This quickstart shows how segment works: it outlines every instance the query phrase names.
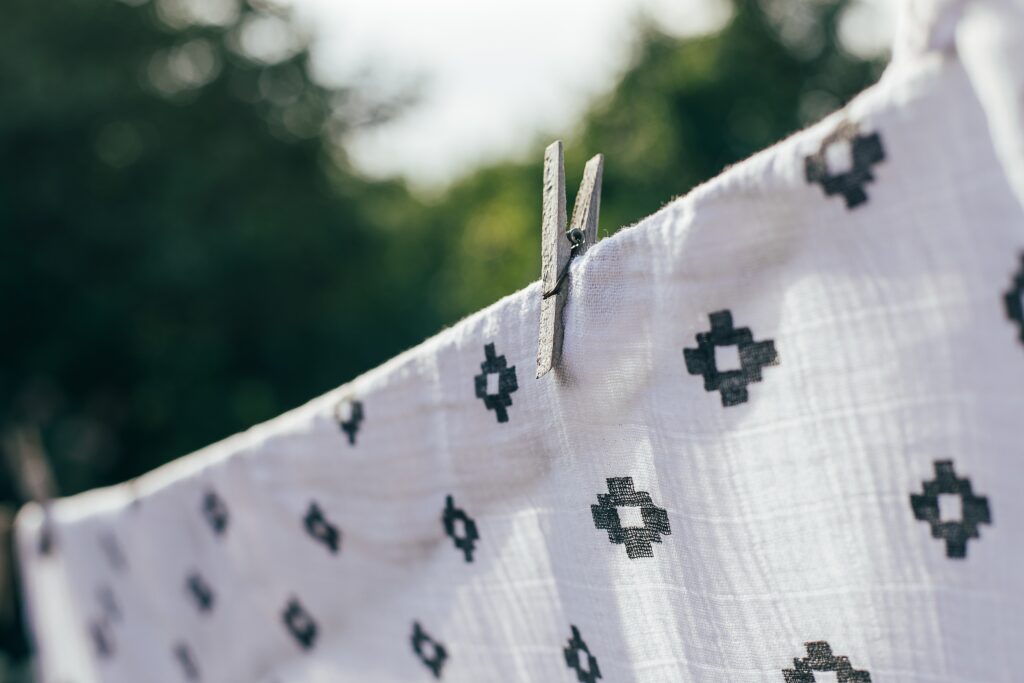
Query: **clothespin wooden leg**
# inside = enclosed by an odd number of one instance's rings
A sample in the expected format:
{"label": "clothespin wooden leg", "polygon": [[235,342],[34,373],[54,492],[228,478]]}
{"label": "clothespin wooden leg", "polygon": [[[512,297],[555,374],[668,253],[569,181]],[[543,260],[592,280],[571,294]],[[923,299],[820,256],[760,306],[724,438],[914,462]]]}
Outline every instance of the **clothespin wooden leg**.
{"label": "clothespin wooden leg", "polygon": [[[571,246],[565,235],[567,219],[566,208],[563,146],[561,141],[556,141],[546,148],[544,157],[543,182],[541,292],[551,292],[555,287],[559,274],[568,262]],[[559,323],[561,309],[564,305],[566,293],[564,288],[556,294],[542,299],[541,306],[536,378],[540,378],[552,368],[560,353],[562,338],[562,329]]]}
{"label": "clothespin wooden leg", "polygon": [[603,155],[596,155],[587,163],[580,189],[577,195],[570,228],[567,230],[563,145],[558,140],[545,149],[542,225],[542,263],[541,286],[542,295],[536,378],[542,377],[556,365],[561,355],[563,332],[562,312],[569,289],[564,286],[570,260],[579,255],[590,245],[596,243],[600,203],[601,183],[603,172]]}
{"label": "clothespin wooden leg", "polygon": [[578,229],[583,232],[585,240],[577,255],[581,255],[587,249],[598,241],[598,228],[603,170],[603,155],[599,154],[589,160],[585,167],[580,189],[577,195],[569,230]]}

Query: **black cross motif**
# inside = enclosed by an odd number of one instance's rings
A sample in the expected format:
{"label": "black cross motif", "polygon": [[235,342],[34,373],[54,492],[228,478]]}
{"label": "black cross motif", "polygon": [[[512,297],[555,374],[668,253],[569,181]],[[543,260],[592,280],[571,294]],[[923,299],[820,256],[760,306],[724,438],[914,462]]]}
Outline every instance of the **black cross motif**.
{"label": "black cross motif", "polygon": [[363,402],[346,398],[339,401],[335,408],[335,417],[338,422],[340,428],[347,436],[350,445],[356,444],[356,436],[364,417]]}
{"label": "black cross motif", "polygon": [[1024,297],[1024,262],[1024,253],[1020,257],[1020,263],[1017,271],[1014,275],[1010,289],[1004,294],[1004,304],[1006,315],[1018,327],[1018,339],[1024,344]]}
{"label": "black cross motif", "polygon": [[437,642],[425,632],[417,621],[413,625],[413,630],[411,638],[412,646],[415,654],[432,673],[436,679],[440,679],[443,666],[447,658],[447,651],[443,645]]}
{"label": "black cross motif", "polygon": [[847,656],[834,656],[829,644],[825,641],[805,642],[807,654],[805,658],[794,658],[794,668],[782,670],[785,683],[814,683],[816,679],[813,672],[836,672],[836,683],[870,683],[871,679],[868,671],[853,669]]}
{"label": "black cross motif", "polygon": [[590,652],[586,644],[582,639],[576,626],[571,624],[572,635],[563,651],[568,668],[575,670],[577,679],[580,683],[595,683],[598,679],[602,678],[597,660]]}
{"label": "black cross motif", "polygon": [[229,520],[229,515],[228,510],[222,499],[212,490],[208,490],[204,496],[202,507],[203,514],[214,531],[218,535],[222,535],[226,530]]}
{"label": "black cross motif", "polygon": [[[512,405],[511,393],[517,391],[518,387],[515,366],[508,367],[505,355],[497,356],[493,342],[485,346],[485,360],[481,365],[481,374],[474,376],[476,397],[483,400],[485,407],[489,410],[494,410],[499,423],[509,422],[507,408]],[[488,380],[490,375],[497,375],[497,393],[488,393]]]}
{"label": "black cross motif", "polygon": [[341,537],[341,532],[333,525],[327,521],[319,507],[315,502],[311,502],[308,510],[304,519],[304,525],[306,530],[313,538],[322,543],[329,549],[332,554],[337,554],[340,545]]}
{"label": "black cross motif", "polygon": [[285,626],[303,649],[308,650],[314,646],[317,636],[318,627],[312,617],[295,598],[290,598],[282,615]]}
{"label": "black cross motif", "polygon": [[215,596],[210,586],[200,574],[194,572],[189,575],[186,580],[186,588],[196,604],[197,609],[201,612],[206,613],[211,611],[214,605],[215,600]]}
{"label": "black cross motif", "polygon": [[112,532],[107,531],[100,534],[99,539],[99,544],[111,567],[118,571],[122,571],[126,568],[127,564],[117,539]]}
{"label": "black cross motif", "polygon": [[183,674],[186,680],[192,681],[196,681],[200,680],[199,670],[192,655],[191,650],[187,644],[179,642],[175,646],[173,650],[174,656],[182,667]]}
{"label": "black cross motif", "polygon": [[[747,384],[762,381],[762,370],[765,366],[779,364],[773,340],[755,342],[749,328],[734,328],[731,311],[725,310],[709,314],[711,326],[710,332],[696,334],[697,348],[684,348],[683,352],[687,371],[692,375],[703,375],[704,387],[707,392],[719,391],[722,405],[726,407],[742,404],[748,400]],[[715,348],[734,347],[738,358],[739,368],[717,368]]]}
{"label": "black cross motif", "polygon": [[[863,187],[869,182],[874,180],[872,166],[884,160],[885,155],[881,139],[878,134],[860,135],[858,124],[848,121],[841,124],[830,134],[823,139],[817,152],[805,158],[805,174],[807,182],[820,184],[828,197],[840,193],[844,198],[847,209],[852,209],[866,202],[868,198]],[[834,145],[848,145],[850,159],[850,168],[837,171],[829,168],[827,152]]]}
{"label": "black cross motif", "polygon": [[[992,524],[987,497],[978,497],[973,494],[970,479],[956,477],[952,461],[934,461],[935,476],[933,480],[923,482],[923,494],[911,494],[910,500],[914,515],[917,520],[929,522],[932,538],[941,538],[945,540],[947,558],[966,558],[968,539],[979,538],[978,524]],[[939,494],[953,494],[959,496],[961,503],[961,520],[942,521],[940,514]]]}
{"label": "black cross motif", "polygon": [[89,633],[97,656],[104,659],[111,657],[114,652],[114,646],[109,623],[106,619],[90,621],[89,628]]}
{"label": "black cross motif", "polygon": [[[605,480],[610,494],[597,494],[599,504],[591,506],[594,523],[597,529],[607,530],[610,542],[614,544],[625,544],[629,559],[655,556],[651,543],[661,543],[661,535],[671,535],[667,511],[654,505],[649,493],[643,491],[635,492],[632,477],[618,477]],[[623,526],[619,511],[623,507],[639,507],[643,526]]]}
{"label": "black cross motif", "polygon": [[[453,497],[449,494],[446,499],[446,505],[443,512],[442,520],[446,534],[452,538],[456,547],[463,551],[466,563],[472,562],[476,542],[479,538],[477,527],[474,520],[466,514],[464,510],[454,506]],[[463,533],[460,537],[457,533],[457,521],[461,521],[461,529]]]}

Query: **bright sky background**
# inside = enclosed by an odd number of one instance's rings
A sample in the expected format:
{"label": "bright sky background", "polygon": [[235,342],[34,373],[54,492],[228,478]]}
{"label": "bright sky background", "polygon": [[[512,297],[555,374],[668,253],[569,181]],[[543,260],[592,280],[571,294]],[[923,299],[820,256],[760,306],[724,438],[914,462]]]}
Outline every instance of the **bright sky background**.
{"label": "bright sky background", "polygon": [[[314,65],[321,80],[344,82],[369,70],[381,76],[370,82],[413,84],[422,91],[419,103],[396,121],[353,138],[348,149],[358,167],[373,175],[402,174],[421,187],[438,186],[486,161],[515,155],[539,134],[553,138],[567,131],[593,97],[610,88],[628,60],[634,18],[645,12],[666,30],[681,36],[712,31],[728,18],[729,6],[726,0],[526,0],[502,3],[469,0],[291,0],[299,20],[313,36]],[[875,52],[889,45],[892,0],[860,0],[844,20],[844,43],[856,51]]]}

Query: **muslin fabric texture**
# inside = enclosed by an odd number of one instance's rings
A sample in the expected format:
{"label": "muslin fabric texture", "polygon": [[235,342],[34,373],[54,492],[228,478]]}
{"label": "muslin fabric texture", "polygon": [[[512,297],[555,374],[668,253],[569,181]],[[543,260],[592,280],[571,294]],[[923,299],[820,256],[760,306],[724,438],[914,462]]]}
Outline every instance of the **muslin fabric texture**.
{"label": "muslin fabric texture", "polygon": [[291,412],[126,484],[24,509],[17,522],[23,586],[44,683],[431,681],[607,681],[1009,683],[1024,682],[1024,478],[1021,410],[1024,405],[1024,213],[1013,189],[1014,147],[1023,120],[999,110],[1024,101],[1012,70],[979,87],[985,64],[1013,51],[1013,41],[989,41],[975,16],[1014,7],[1013,3],[960,3],[952,30],[915,26],[947,40],[908,40],[881,81],[841,111],[733,168],[631,228],[602,241],[572,264],[560,366],[540,381],[533,376],[541,295],[538,283],[504,299],[372,372]]}

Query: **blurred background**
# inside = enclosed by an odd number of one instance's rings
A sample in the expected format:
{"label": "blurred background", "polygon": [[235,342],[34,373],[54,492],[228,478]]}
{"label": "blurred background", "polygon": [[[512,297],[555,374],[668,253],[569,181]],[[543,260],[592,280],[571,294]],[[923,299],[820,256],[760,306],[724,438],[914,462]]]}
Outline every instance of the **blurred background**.
{"label": "blurred background", "polygon": [[880,75],[893,29],[887,0],[589,0],[525,0],[505,4],[439,0],[4,0],[0,18],[0,430],[4,455],[0,497],[0,681],[30,681],[30,648],[21,624],[9,544],[10,519],[30,496],[74,493],[124,480],[290,409],[352,378],[539,276],[542,149],[555,137],[565,140],[570,207],[586,158],[606,154],[600,231],[603,237],[640,219],[718,172],[840,107]]}

